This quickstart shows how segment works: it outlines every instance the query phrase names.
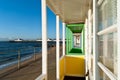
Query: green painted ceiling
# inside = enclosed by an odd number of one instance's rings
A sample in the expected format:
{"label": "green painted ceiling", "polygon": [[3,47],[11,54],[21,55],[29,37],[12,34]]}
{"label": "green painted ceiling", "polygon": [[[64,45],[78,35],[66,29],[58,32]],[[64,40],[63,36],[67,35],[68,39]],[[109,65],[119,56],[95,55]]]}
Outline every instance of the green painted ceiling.
{"label": "green painted ceiling", "polygon": [[84,24],[67,24],[66,26],[74,33],[81,33],[84,26]]}

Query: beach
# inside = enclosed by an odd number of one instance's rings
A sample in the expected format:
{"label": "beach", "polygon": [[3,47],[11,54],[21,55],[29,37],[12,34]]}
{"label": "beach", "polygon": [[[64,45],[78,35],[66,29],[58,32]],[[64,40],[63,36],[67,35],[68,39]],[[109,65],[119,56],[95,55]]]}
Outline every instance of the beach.
{"label": "beach", "polygon": [[[35,80],[35,78],[37,78],[40,74],[41,76],[42,70],[42,59],[41,54],[37,54],[36,57],[36,58],[35,62],[33,57],[32,59],[22,62],[21,66],[19,70],[18,71],[17,66],[12,66],[6,69],[5,69],[2,71],[0,73],[1,77],[0,75],[0,80]],[[56,49],[55,47],[51,47],[48,51],[48,80],[56,80]],[[60,51],[62,51],[61,49],[60,47]]]}

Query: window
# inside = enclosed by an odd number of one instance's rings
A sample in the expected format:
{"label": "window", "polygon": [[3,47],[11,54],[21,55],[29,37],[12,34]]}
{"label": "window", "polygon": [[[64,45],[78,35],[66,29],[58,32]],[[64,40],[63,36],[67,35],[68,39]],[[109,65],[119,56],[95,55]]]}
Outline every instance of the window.
{"label": "window", "polygon": [[98,13],[99,20],[98,25],[99,23],[99,30],[98,28],[99,31],[111,26],[112,25],[117,23],[117,5],[116,7],[117,3],[117,0],[104,0],[102,4],[99,6],[98,11],[99,15]]}
{"label": "window", "polygon": [[[116,76],[117,76],[117,31],[110,32],[110,31],[109,29],[108,33],[106,33],[99,35],[98,47],[99,53],[98,51],[99,55],[99,62],[100,62],[106,67]],[[99,13],[98,11],[98,31],[100,32],[115,26],[116,23],[117,25],[117,0],[104,0],[101,4],[98,9]],[[102,80],[111,80],[105,76],[105,73],[102,72],[103,77]]]}

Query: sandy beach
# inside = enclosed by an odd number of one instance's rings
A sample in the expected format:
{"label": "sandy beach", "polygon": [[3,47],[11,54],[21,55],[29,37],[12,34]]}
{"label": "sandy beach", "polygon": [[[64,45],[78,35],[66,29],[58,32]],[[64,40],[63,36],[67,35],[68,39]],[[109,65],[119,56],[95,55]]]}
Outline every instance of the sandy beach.
{"label": "sandy beach", "polygon": [[[21,66],[19,70],[17,66],[17,65],[12,66],[1,71],[0,72],[0,80],[35,80],[35,78],[39,76],[42,72],[42,59],[41,54],[37,54],[36,57],[36,58],[35,62],[33,56],[32,59],[30,59],[21,63],[20,66]],[[48,51],[48,80],[56,80],[56,73],[55,75],[56,71],[56,49],[55,47],[51,47]],[[63,48],[60,48],[61,53],[62,51],[61,49]]]}

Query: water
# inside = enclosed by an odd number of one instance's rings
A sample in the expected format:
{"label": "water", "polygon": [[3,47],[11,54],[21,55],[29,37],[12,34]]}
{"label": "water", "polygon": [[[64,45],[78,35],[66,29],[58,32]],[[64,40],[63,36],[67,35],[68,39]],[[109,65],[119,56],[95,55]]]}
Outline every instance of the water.
{"label": "water", "polygon": [[[33,56],[34,50],[36,54],[37,54],[41,52],[41,45],[42,47],[41,42],[0,42],[0,69],[1,69],[5,68],[14,64],[17,64],[18,60],[17,62],[18,58],[18,51],[20,51],[20,52],[21,59],[19,60],[24,61],[31,58]],[[50,42],[49,41],[48,46],[52,44],[56,44],[54,42]]]}

